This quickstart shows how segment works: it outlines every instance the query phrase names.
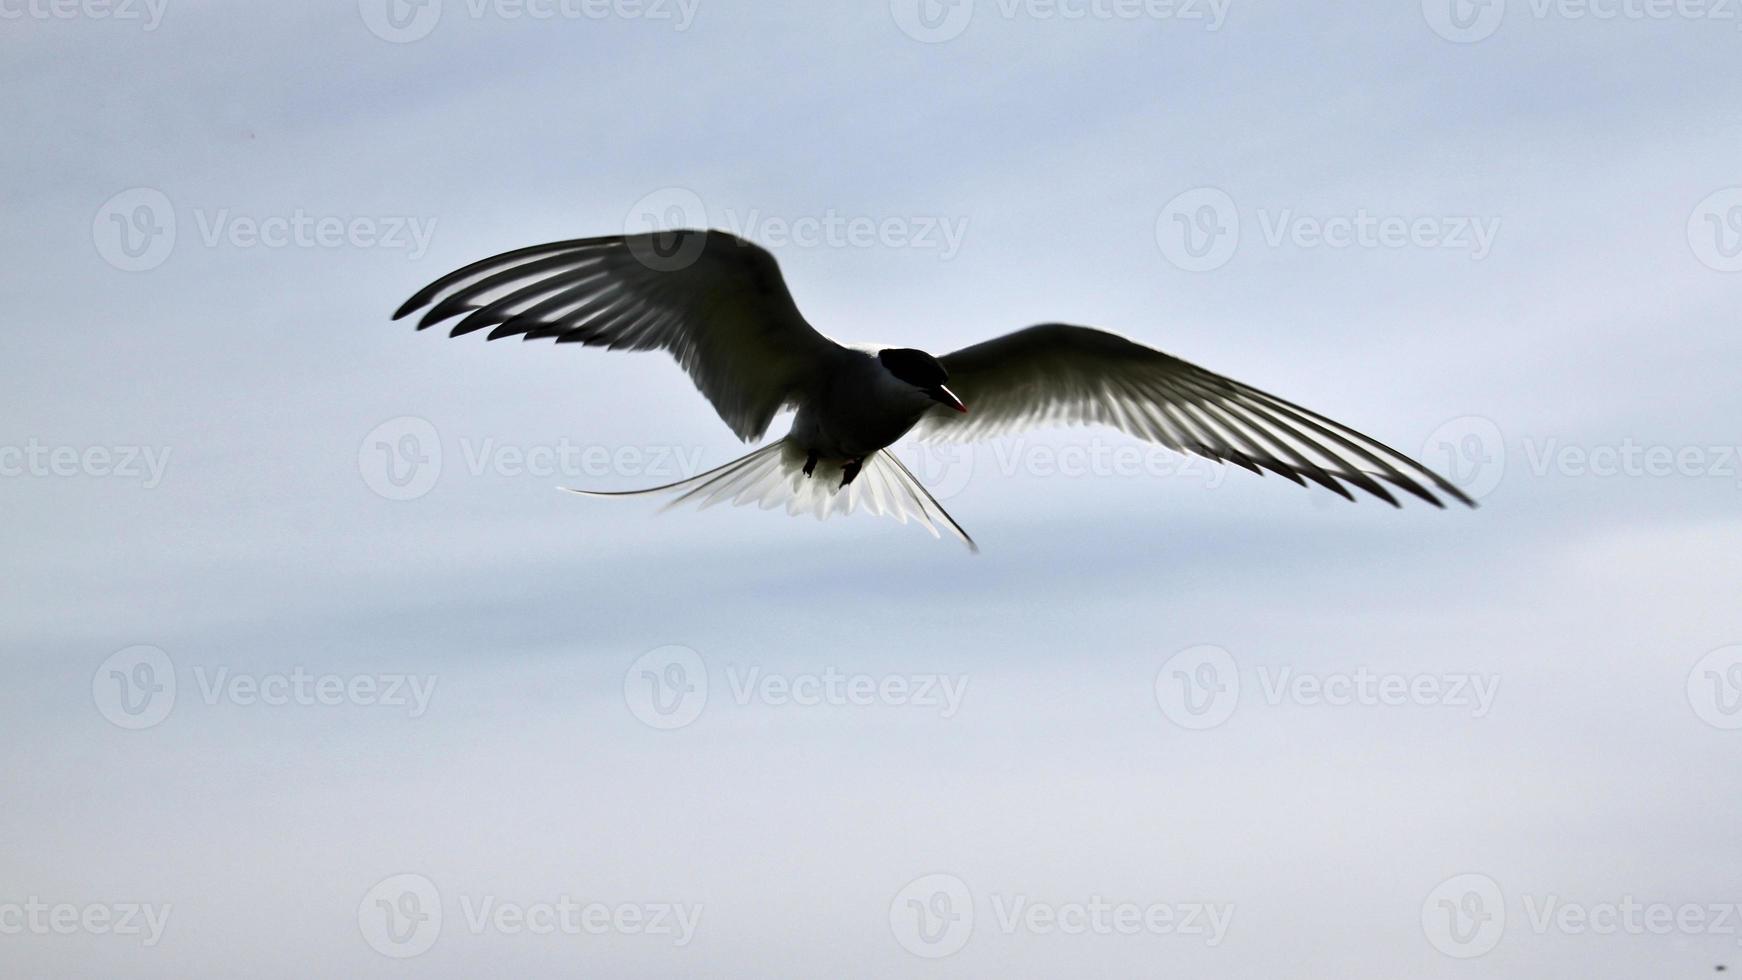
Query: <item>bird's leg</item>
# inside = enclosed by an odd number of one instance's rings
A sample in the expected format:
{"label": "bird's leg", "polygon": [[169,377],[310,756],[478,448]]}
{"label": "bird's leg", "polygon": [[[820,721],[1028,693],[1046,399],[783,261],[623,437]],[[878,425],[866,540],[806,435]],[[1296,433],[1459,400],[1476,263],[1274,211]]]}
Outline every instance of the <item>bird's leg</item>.
{"label": "bird's leg", "polygon": [[851,484],[860,472],[862,465],[862,460],[858,459],[854,459],[846,462],[843,467],[843,474],[840,488],[844,489],[847,485]]}
{"label": "bird's leg", "polygon": [[818,462],[818,454],[814,451],[810,451],[807,457],[807,460],[802,471],[804,476],[811,477]]}

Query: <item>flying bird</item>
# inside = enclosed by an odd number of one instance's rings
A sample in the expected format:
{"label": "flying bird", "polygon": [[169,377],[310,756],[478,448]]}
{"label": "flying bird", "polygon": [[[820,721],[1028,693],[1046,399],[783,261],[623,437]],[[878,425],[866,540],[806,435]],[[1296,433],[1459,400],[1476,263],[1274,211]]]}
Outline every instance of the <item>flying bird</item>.
{"label": "flying bird", "polygon": [[786,436],[708,472],[668,485],[623,493],[577,491],[591,496],[672,495],[672,502],[756,504],[824,517],[861,509],[919,523],[937,537],[940,525],[977,551],[973,540],[887,448],[913,429],[928,440],[975,440],[1051,424],[1104,424],[1172,449],[1323,487],[1353,501],[1353,487],[1398,507],[1396,489],[1443,508],[1437,493],[1473,507],[1474,502],[1449,482],[1407,456],[1311,410],[1105,330],[1059,323],[1037,324],[939,357],[914,348],[839,343],[818,332],[799,311],[771,253],[722,231],[688,230],[578,239],[526,247],[478,261],[428,284],[394,314],[395,321],[428,306],[418,330],[458,318],[450,337],[488,329],[488,340],[517,336],[625,350],[665,350],[678,361],[729,428],[745,443],[759,440],[782,409],[796,410]]}

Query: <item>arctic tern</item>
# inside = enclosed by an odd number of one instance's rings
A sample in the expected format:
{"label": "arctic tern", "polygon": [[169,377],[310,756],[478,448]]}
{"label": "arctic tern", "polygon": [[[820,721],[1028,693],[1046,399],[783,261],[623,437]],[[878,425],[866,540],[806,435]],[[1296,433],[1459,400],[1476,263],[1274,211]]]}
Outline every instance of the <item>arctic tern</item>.
{"label": "arctic tern", "polygon": [[817,331],[801,315],[770,252],[722,231],[685,230],[577,239],[522,248],[478,261],[439,279],[413,296],[393,315],[396,320],[427,306],[418,330],[458,317],[450,337],[488,329],[488,340],[514,336],[629,350],[663,349],[675,357],[726,424],[745,443],[761,438],[778,411],[796,410],[787,436],[723,466],[669,485],[624,493],[573,491],[597,497],[671,493],[672,502],[755,504],[824,517],[862,508],[906,522],[911,517],[936,536],[940,524],[976,551],[973,540],[887,448],[916,427],[922,439],[973,440],[1051,424],[1105,424],[1171,449],[1322,486],[1352,501],[1351,486],[1398,507],[1394,487],[1443,508],[1434,491],[1472,507],[1476,504],[1449,481],[1395,450],[1308,409],[1107,331],[1055,322],[1032,326],[939,357],[913,348],[837,343]]}

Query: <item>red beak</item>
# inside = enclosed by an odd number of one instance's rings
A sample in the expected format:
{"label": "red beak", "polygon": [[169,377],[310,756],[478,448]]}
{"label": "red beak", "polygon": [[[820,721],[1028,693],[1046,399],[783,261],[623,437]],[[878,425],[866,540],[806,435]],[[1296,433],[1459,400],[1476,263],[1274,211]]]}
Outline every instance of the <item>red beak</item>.
{"label": "red beak", "polygon": [[968,413],[968,408],[956,395],[943,385],[939,385],[930,391],[931,398],[964,414]]}

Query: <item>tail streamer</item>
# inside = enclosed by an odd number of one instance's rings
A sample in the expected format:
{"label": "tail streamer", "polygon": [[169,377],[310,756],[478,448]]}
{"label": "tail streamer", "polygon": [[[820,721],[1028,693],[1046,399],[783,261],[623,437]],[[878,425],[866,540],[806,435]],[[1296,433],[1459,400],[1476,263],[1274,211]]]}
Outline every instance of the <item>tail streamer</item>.
{"label": "tail streamer", "polygon": [[802,472],[807,454],[784,439],[696,476],[662,486],[630,491],[593,491],[563,488],[568,492],[595,497],[622,497],[673,494],[661,511],[687,503],[697,503],[702,510],[723,502],[736,506],[756,505],[765,510],[784,505],[788,515],[812,514],[820,520],[861,510],[907,523],[911,518],[938,539],[940,525],[976,553],[979,549],[971,537],[892,453],[884,449],[866,458],[854,482],[842,488],[842,466],[838,463],[820,462],[809,477]]}

